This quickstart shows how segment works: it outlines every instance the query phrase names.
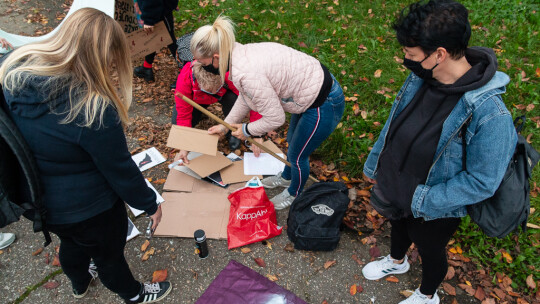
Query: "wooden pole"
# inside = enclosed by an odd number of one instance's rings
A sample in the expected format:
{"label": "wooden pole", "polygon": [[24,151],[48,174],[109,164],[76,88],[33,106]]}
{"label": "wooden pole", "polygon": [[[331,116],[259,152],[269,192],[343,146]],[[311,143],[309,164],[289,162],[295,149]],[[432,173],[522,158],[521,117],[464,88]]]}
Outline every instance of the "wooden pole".
{"label": "wooden pole", "polygon": [[[212,113],[206,109],[190,99],[183,95],[179,93],[175,92],[174,94],[189,104],[209,117],[215,121],[225,126],[225,127],[233,132],[237,130],[235,128]],[[268,153],[288,166],[291,167],[290,161],[289,162],[261,144],[255,141],[250,136],[246,139],[253,145],[255,145],[267,153]],[[309,178],[315,182],[320,182],[314,177],[309,174]]]}

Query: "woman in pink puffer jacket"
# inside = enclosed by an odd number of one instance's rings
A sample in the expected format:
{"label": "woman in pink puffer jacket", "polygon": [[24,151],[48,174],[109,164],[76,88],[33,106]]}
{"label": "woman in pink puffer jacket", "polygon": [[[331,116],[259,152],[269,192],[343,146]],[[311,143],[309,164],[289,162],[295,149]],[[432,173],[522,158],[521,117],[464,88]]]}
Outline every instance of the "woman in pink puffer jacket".
{"label": "woman in pink puffer jacket", "polygon": [[[313,57],[278,43],[256,43],[243,45],[235,42],[234,25],[229,18],[220,16],[212,25],[206,25],[197,30],[191,40],[191,50],[196,60],[202,64],[205,70],[221,75],[222,83],[228,70],[231,80],[239,91],[239,97],[225,121],[238,129],[232,135],[243,140],[250,136],[259,137],[281,126],[285,121],[287,112],[292,113],[287,138],[289,145],[287,157],[292,166],[286,167],[279,175],[266,178],[262,181],[265,188],[286,187],[284,191],[271,199],[277,210],[290,206],[295,197],[300,194],[309,176],[309,156],[333,131],[341,119],[344,111],[344,95],[339,84],[326,67]],[[262,119],[246,124],[240,124],[250,110],[256,111],[262,115]],[[224,134],[226,129],[222,124],[209,129],[210,134]],[[260,151],[257,147],[252,148],[257,157]],[[262,142],[260,138],[256,140]]]}

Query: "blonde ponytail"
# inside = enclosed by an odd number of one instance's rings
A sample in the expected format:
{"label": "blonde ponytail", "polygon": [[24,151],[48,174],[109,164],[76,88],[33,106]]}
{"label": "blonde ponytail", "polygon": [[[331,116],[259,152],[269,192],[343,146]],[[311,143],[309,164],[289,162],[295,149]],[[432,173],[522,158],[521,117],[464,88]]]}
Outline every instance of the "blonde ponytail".
{"label": "blonde ponytail", "polygon": [[190,50],[195,57],[202,57],[207,58],[211,57],[215,54],[219,54],[219,69],[222,82],[224,84],[225,75],[227,71],[231,54],[235,41],[235,37],[234,24],[230,18],[225,16],[219,16],[212,25],[206,25],[198,29],[192,37],[190,45]]}

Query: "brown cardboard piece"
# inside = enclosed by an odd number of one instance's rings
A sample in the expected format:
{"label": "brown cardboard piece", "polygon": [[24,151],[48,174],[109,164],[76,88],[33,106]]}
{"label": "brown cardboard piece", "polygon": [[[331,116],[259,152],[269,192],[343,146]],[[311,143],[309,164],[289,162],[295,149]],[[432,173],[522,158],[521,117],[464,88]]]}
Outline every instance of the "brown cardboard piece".
{"label": "brown cardboard piece", "polygon": [[[244,164],[243,160],[239,160],[234,162],[229,166],[219,171],[222,179],[225,184],[229,184],[238,183],[248,181],[255,176],[244,175]],[[262,176],[257,176],[261,179],[262,179]]]}
{"label": "brown cardboard piece", "polygon": [[181,193],[167,192],[162,194],[165,202],[161,204],[162,212],[162,219],[154,234],[155,236],[174,237],[182,237],[193,238],[193,232],[199,229],[204,230],[207,238],[216,239],[227,239],[227,226],[229,217],[230,203],[227,197],[228,193]]}
{"label": "brown cardboard piece", "polygon": [[126,39],[129,46],[132,60],[140,58],[159,50],[164,47],[172,43],[172,40],[163,21],[161,21],[155,25],[152,33],[146,33],[143,29],[139,29],[130,33],[126,35]]}
{"label": "brown cardboard piece", "polygon": [[220,153],[216,156],[202,155],[190,161],[189,164],[185,164],[186,168],[187,167],[202,177],[205,177],[226,167],[231,165],[232,161]]}
{"label": "brown cardboard piece", "polygon": [[219,137],[218,135],[211,135],[205,130],[201,130],[182,126],[172,125],[167,142],[167,146],[178,149],[202,153],[207,155],[216,156],[218,155],[217,148]]}
{"label": "brown cardboard piece", "polygon": [[[286,156],[286,154],[282,152],[278,146],[273,142],[270,140],[268,140],[264,142],[263,145],[271,151],[277,154],[284,154]],[[284,158],[286,159],[286,157]]]}
{"label": "brown cardboard piece", "polygon": [[125,33],[130,33],[139,30],[139,27],[137,21],[135,9],[134,2],[133,0],[115,0],[115,14],[114,18],[122,27]]}
{"label": "brown cardboard piece", "polygon": [[196,179],[186,174],[175,169],[171,169],[169,173],[165,183],[163,187],[163,191],[184,192],[193,192],[194,183]]}

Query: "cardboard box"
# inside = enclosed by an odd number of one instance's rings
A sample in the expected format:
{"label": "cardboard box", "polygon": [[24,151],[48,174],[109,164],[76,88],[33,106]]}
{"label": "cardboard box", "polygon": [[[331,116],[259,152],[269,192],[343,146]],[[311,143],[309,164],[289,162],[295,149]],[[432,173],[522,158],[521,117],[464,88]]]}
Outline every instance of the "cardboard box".
{"label": "cardboard box", "polygon": [[189,164],[183,164],[187,167],[202,177],[206,177],[211,174],[231,165],[232,161],[219,152],[217,156],[202,155],[192,160],[190,160]]}
{"label": "cardboard box", "polygon": [[143,29],[139,29],[130,33],[126,35],[126,39],[128,43],[130,49],[131,55],[131,59],[137,59],[145,56],[159,50],[164,47],[172,43],[173,43],[171,38],[163,21],[161,21],[155,25],[152,33],[146,33]]}

